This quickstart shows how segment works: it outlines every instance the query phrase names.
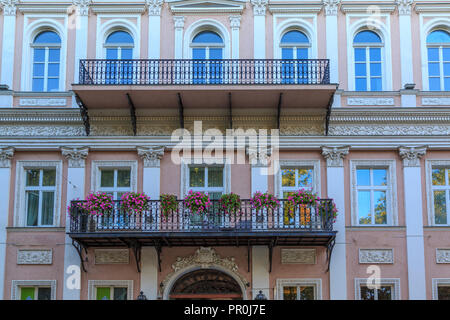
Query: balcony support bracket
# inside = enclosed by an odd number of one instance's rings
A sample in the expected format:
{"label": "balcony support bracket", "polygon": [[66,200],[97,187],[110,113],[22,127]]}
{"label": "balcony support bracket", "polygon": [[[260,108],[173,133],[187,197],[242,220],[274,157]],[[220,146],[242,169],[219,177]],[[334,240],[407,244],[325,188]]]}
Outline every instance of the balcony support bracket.
{"label": "balcony support bracket", "polygon": [[330,268],[331,258],[332,252],[334,248],[335,244],[335,238],[334,238],[330,240],[327,245],[327,264],[328,264],[326,272],[329,272]]}
{"label": "balcony support bracket", "polygon": [[131,123],[133,131],[134,136],[136,136],[137,132],[136,118],[135,107],[133,102],[129,94],[130,93],[126,93],[127,98],[130,109],[130,113]]}
{"label": "balcony support bracket", "polygon": [[325,135],[328,135],[329,129],[329,124],[331,113],[332,106],[334,99],[334,94],[333,94],[330,99],[328,104],[327,109],[325,120]]}
{"label": "balcony support bracket", "polygon": [[[77,252],[80,258],[80,262],[83,272],[87,272],[84,262],[88,262],[88,260],[87,253],[88,255],[87,249],[83,244],[82,242],[72,239],[72,244],[75,249]],[[83,252],[84,250],[84,254],[85,258],[83,258]]]}
{"label": "balcony support bracket", "polygon": [[138,273],[142,272],[141,271],[141,246],[139,242],[137,241],[133,241],[131,245],[134,257],[135,257],[136,265]]}
{"label": "balcony support bracket", "polygon": [[159,243],[155,243],[155,249],[157,254],[158,266],[159,272],[161,272],[162,271],[161,266],[161,245]]}
{"label": "balcony support bracket", "polygon": [[184,109],[181,95],[178,91],[177,95],[178,97],[179,109],[180,127],[180,128],[184,129]]}
{"label": "balcony support bracket", "polygon": [[270,274],[272,270],[272,266],[273,248],[275,243],[274,242],[276,241],[272,240],[271,241],[268,247],[269,249],[269,272]]}
{"label": "balcony support bracket", "polygon": [[80,109],[80,112],[83,123],[85,128],[85,132],[88,137],[90,133],[90,121],[87,107],[83,102],[79,96],[75,92],[75,99]]}

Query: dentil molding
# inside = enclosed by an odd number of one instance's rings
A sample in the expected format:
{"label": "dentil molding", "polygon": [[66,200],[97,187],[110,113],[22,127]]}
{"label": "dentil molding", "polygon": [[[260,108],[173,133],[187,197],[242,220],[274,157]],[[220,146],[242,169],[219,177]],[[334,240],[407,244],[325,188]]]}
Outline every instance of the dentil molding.
{"label": "dentil molding", "polygon": [[422,158],[426,153],[426,146],[416,147],[406,147],[402,146],[400,147],[399,148],[399,154],[400,156],[403,160],[403,165],[406,167],[419,167],[420,165],[420,158]]}

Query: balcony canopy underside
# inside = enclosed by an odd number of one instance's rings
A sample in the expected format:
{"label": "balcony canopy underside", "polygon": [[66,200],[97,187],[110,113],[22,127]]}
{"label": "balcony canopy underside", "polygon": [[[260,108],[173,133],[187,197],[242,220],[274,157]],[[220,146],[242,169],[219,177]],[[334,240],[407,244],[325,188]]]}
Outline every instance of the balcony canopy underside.
{"label": "balcony canopy underside", "polygon": [[81,85],[73,84],[72,89],[82,101],[87,109],[97,109],[106,108],[110,109],[129,108],[129,102],[128,95],[136,109],[147,108],[179,108],[181,102],[184,108],[208,109],[215,108],[239,108],[278,108],[280,101],[280,93],[282,97],[282,108],[327,109],[330,101],[337,88],[336,84],[300,85],[210,85],[152,85]]}
{"label": "balcony canopy underside", "polygon": [[136,243],[140,246],[171,247],[202,246],[245,246],[254,245],[277,246],[327,246],[335,239],[336,231],[300,231],[296,230],[290,231],[264,231],[244,232],[226,231],[184,232],[116,232],[69,233],[70,237],[86,247],[126,247]]}

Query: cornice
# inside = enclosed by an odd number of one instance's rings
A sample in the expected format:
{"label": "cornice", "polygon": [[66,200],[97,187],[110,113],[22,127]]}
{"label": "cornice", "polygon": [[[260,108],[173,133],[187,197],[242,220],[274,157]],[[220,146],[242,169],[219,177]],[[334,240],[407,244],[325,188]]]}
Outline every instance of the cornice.
{"label": "cornice", "polygon": [[25,14],[40,13],[48,13],[67,14],[71,13],[71,4],[22,4],[17,7],[18,11]]}
{"label": "cornice", "polygon": [[374,123],[402,123],[448,123],[450,126],[450,109],[444,110],[440,110],[436,108],[422,108],[418,110],[404,109],[396,108],[396,110],[385,108],[380,108],[376,110],[345,108],[340,108],[338,109],[333,109],[330,118],[330,123],[363,123],[367,122]]}
{"label": "cornice", "polygon": [[433,12],[436,13],[450,12],[450,3],[441,1],[437,2],[416,2],[415,7],[415,11],[419,13]]}
{"label": "cornice", "polygon": [[354,3],[350,4],[346,3],[342,3],[340,7],[340,10],[345,13],[361,13],[372,14],[371,9],[376,8],[381,13],[392,13],[396,10],[397,6],[395,2],[368,2],[366,3]]}
{"label": "cornice", "polygon": [[146,10],[146,5],[144,4],[135,4],[137,5],[118,3],[120,4],[100,4],[96,4],[91,6],[92,10],[92,12],[96,14],[101,13],[108,13],[137,14],[141,14],[145,12]]}
{"label": "cornice", "polygon": [[53,108],[55,109],[45,109],[35,110],[28,108],[6,108],[4,109],[0,109],[0,122],[15,123],[26,123],[30,122],[49,123],[64,123],[68,122],[73,123],[83,123],[78,109],[64,110]]}
{"label": "cornice", "polygon": [[307,3],[299,3],[297,4],[271,4],[268,6],[269,12],[274,13],[316,13],[316,14],[320,12],[322,8],[322,4],[321,3],[317,4]]}

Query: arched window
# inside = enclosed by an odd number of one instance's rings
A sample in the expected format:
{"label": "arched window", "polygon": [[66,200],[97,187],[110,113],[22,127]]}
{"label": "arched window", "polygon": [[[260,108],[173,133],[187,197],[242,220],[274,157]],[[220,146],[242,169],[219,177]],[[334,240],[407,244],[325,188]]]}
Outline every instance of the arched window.
{"label": "arched window", "polygon": [[59,91],[60,73],[60,62],[61,40],[58,34],[52,31],[43,31],[35,37],[32,44],[33,54],[32,91]]}
{"label": "arched window", "polygon": [[435,91],[446,90],[450,90],[450,34],[443,30],[435,30],[428,35],[427,40],[428,64],[429,90]]}
{"label": "arched window", "polygon": [[372,31],[365,30],[358,33],[354,38],[353,44],[354,48],[355,70],[355,91],[382,91],[382,51],[383,43],[379,35]]}
{"label": "arched window", "polygon": [[[286,83],[301,84],[308,83],[308,67],[306,62],[297,60],[308,59],[309,53],[310,42],[307,36],[303,33],[297,30],[293,30],[285,33],[282,37],[280,43],[282,62],[282,83]],[[286,60],[295,60],[293,61],[284,61]]]}
{"label": "arched window", "polygon": [[[207,83],[217,84],[222,82],[223,68],[221,61],[213,61],[223,59],[224,42],[222,38],[216,33],[212,31],[202,31],[195,36],[191,42],[193,63],[193,82],[198,84]],[[214,60],[212,61],[194,61],[196,60]]]}
{"label": "arched window", "polygon": [[106,71],[105,78],[106,84],[132,84],[133,78],[133,62],[120,62],[114,60],[126,60],[134,58],[133,57],[134,39],[127,31],[113,31],[106,39],[104,46],[106,50],[106,64],[105,73]]}

